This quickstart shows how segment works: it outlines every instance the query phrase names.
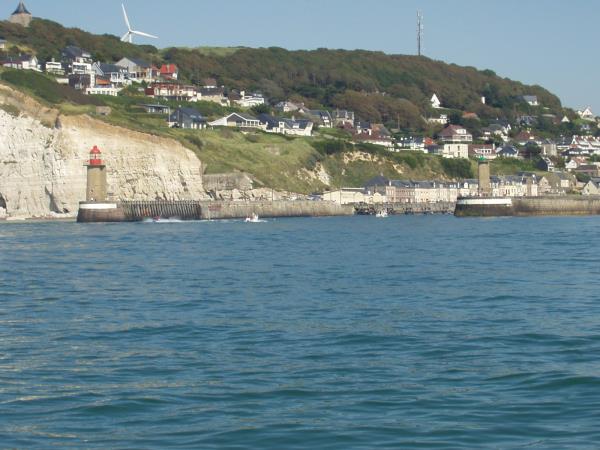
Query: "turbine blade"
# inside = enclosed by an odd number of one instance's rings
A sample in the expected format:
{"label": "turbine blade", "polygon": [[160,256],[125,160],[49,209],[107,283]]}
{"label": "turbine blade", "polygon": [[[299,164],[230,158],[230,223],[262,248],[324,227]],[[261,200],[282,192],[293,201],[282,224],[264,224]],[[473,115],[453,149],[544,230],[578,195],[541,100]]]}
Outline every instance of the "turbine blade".
{"label": "turbine blade", "polygon": [[150,34],[138,31],[136,31],[132,30],[131,33],[137,35],[146,37],[156,39],[158,39],[158,37]]}
{"label": "turbine blade", "polygon": [[126,11],[124,4],[122,4],[122,8],[125,21],[125,22],[127,26],[129,31],[131,31],[131,27]]}

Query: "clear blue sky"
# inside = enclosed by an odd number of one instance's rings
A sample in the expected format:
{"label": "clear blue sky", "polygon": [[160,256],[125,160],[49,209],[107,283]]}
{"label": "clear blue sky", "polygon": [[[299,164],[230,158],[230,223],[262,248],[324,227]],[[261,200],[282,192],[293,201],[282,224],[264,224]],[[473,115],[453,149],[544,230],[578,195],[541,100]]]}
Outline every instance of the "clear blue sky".
{"label": "clear blue sky", "polygon": [[[500,75],[531,84],[540,84],[558,95],[566,106],[579,108],[589,105],[600,115],[600,94],[597,81],[600,67],[597,51],[600,40],[600,2],[588,0],[373,0],[366,2],[334,0],[258,0],[251,2],[236,0],[221,1],[195,0],[124,0],[134,29],[158,35],[160,40],[138,39],[137,43],[151,43],[159,47],[178,46],[242,46],[257,47],[276,46],[292,49],[336,48],[377,50],[397,54],[414,54],[416,50],[416,11],[421,10],[425,17],[425,54],[433,59],[495,71]],[[105,0],[99,3],[79,0],[25,0],[27,6],[34,15],[96,33],[109,33],[121,36],[126,31],[120,8],[121,0]],[[1,0],[6,15],[11,14],[18,0]]]}

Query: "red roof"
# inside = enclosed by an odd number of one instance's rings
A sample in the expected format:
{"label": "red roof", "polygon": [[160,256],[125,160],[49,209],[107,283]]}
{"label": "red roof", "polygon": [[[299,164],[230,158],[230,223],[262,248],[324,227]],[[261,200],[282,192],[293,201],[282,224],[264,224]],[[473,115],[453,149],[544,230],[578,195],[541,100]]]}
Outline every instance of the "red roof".
{"label": "red roof", "polygon": [[178,69],[176,65],[174,64],[163,64],[160,69],[160,73],[164,75],[167,74],[174,74],[178,72]]}

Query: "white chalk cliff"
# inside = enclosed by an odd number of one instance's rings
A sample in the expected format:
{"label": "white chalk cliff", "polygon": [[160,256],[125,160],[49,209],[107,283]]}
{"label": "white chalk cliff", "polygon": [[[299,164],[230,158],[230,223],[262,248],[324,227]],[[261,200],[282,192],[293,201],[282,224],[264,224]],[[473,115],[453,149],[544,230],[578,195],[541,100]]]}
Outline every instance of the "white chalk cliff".
{"label": "white chalk cliff", "polygon": [[59,115],[58,111],[44,107],[30,98],[8,87],[0,85],[0,218],[21,218],[63,216],[76,216],[79,201],[85,200],[86,170],[84,164],[89,158],[89,151],[95,144],[101,149],[107,165],[109,190],[114,199],[141,200],[167,199],[172,200],[207,199],[202,182],[202,164],[195,154],[176,141],[133,131],[111,125],[88,116]]}

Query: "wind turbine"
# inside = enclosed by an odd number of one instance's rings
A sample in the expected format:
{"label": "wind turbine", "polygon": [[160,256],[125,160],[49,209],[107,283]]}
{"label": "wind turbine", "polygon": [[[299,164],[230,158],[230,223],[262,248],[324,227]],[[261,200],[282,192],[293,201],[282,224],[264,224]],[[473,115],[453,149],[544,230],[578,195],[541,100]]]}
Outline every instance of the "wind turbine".
{"label": "wind turbine", "polygon": [[126,25],[128,29],[127,33],[121,38],[121,41],[126,42],[133,43],[133,35],[147,37],[149,38],[158,39],[158,37],[144,32],[138,31],[132,29],[128,18],[124,4],[122,4],[123,13]]}

